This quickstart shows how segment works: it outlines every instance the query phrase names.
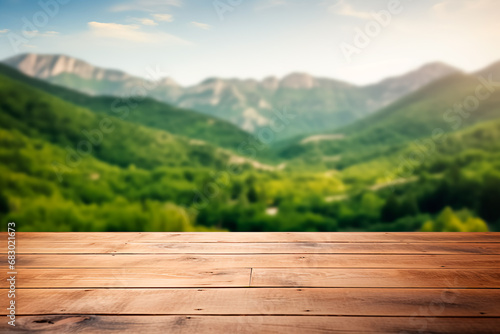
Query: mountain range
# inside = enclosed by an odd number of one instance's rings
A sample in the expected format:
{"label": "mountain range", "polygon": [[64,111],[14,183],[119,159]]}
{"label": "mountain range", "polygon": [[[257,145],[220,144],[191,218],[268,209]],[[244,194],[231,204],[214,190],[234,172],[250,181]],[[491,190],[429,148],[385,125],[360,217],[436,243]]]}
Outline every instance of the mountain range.
{"label": "mountain range", "polygon": [[147,85],[154,87],[146,92],[151,98],[183,108],[192,109],[230,122],[251,133],[255,133],[260,129],[270,125],[276,110],[285,110],[297,116],[297,120],[293,122],[277,135],[278,139],[290,138],[294,136],[320,132],[342,127],[364,117],[438,79],[460,72],[456,68],[440,63],[431,63],[406,74],[386,79],[378,83],[365,86],[359,86],[332,79],[315,77],[305,73],[293,73],[281,78],[269,77],[262,80],[209,78],[196,85],[185,87],[180,86],[171,78],[162,78],[155,82],[149,82],[121,71],[100,68],[78,59],[63,55],[21,54],[2,61],[7,65],[20,71],[27,75],[91,95],[129,96],[135,92],[135,88]]}
{"label": "mountain range", "polygon": [[[241,79],[232,83],[245,98],[260,90],[260,98],[270,101],[272,96],[304,103],[322,100],[321,94],[337,95],[339,102],[350,91],[353,104],[367,105],[366,94],[380,94],[381,109],[361,115],[359,119],[339,128],[325,124],[328,129],[283,140],[266,147],[259,142],[259,132],[254,136],[228,121],[187,108],[163,102],[151,97],[86,94],[33,76],[49,76],[39,66],[29,76],[7,65],[0,64],[0,218],[10,221],[23,221],[23,231],[203,231],[224,229],[234,231],[413,231],[424,229],[436,231],[500,231],[500,215],[496,206],[500,193],[500,62],[475,73],[467,74],[457,71],[428,82],[420,76],[427,71],[434,72],[431,65],[407,76],[385,80],[377,85],[358,88],[345,83],[297,74],[280,80],[265,80],[245,90]],[[463,224],[452,221],[444,228],[435,218],[453,209]],[[83,71],[96,80],[103,80],[107,73],[77,66],[74,71]],[[210,79],[199,85],[229,86],[228,80]],[[404,91],[410,92],[390,103],[381,101],[393,99]]]}

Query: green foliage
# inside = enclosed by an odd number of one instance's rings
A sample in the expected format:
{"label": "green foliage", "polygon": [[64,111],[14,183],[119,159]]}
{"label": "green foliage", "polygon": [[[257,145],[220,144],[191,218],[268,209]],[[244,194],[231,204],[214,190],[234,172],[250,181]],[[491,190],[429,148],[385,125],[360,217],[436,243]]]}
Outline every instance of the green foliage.
{"label": "green foliage", "polygon": [[427,232],[488,232],[488,227],[486,223],[482,220],[478,218],[469,217],[466,221],[463,221],[455,214],[451,208],[446,207],[439,215],[434,221],[428,220],[430,221],[425,222],[420,231]]}

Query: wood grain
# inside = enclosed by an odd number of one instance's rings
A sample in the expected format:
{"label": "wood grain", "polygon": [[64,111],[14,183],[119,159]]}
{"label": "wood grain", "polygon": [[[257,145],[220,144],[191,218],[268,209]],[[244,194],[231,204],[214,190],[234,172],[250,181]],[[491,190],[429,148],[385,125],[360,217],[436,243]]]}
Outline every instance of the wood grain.
{"label": "wood grain", "polygon": [[194,242],[221,243],[227,242],[236,243],[264,243],[269,242],[273,243],[318,242],[332,242],[336,243],[345,242],[349,243],[360,242],[375,242],[380,243],[384,242],[397,243],[431,243],[460,242],[467,243],[500,242],[500,233],[454,233],[442,232],[438,233],[416,232],[372,232],[368,233],[364,232],[353,233],[349,232],[324,232],[320,233],[308,232],[273,232],[269,233],[253,232],[212,232],[208,233],[198,232],[171,233],[159,232],[130,232],[110,233],[88,232],[59,232],[55,233],[47,232],[39,233],[27,232],[17,232],[18,238],[24,240],[39,241],[47,243],[60,242],[71,242],[85,240],[89,242],[143,242],[190,243]]}
{"label": "wood grain", "polygon": [[390,287],[449,288],[500,288],[500,271],[496,269],[321,269],[299,268],[275,269],[257,268],[252,271],[251,287]]}
{"label": "wood grain", "polygon": [[[386,243],[172,243],[110,242],[105,243],[81,241],[51,243],[25,240],[18,243],[17,251],[19,254],[26,253],[52,253],[57,254],[80,253],[84,254],[101,253],[132,253],[173,254],[177,253],[190,254],[290,254],[296,253],[313,254],[469,254],[500,255],[500,243]],[[6,253],[5,247],[2,253]]]}
{"label": "wood grain", "polygon": [[[43,288],[76,287],[90,288],[95,287],[247,287],[249,283],[251,270],[246,268],[221,270],[199,270],[195,268],[188,270],[180,270],[173,268],[151,268],[147,269],[122,267],[118,269],[25,269],[18,277],[16,284],[16,289],[27,288]],[[0,287],[4,288],[8,287],[8,274],[0,273]]]}
{"label": "wood grain", "polygon": [[[116,316],[77,315],[70,316],[53,315],[49,316],[27,316],[19,317],[17,326],[13,333],[26,333],[53,334],[77,333],[84,334],[95,333],[108,334],[112,333],[163,334],[197,333],[210,334],[228,333],[249,334],[261,333],[278,334],[286,333],[291,334],[356,333],[442,333],[458,334],[498,333],[499,319],[455,318],[436,318],[426,319],[410,317],[386,317],[382,318],[370,317],[348,317],[274,316],[268,317],[256,316]],[[5,322],[0,322],[0,332],[6,332],[11,330]]]}
{"label": "wood grain", "polygon": [[[206,315],[336,315],[353,316],[357,315],[370,316],[411,316],[434,317],[441,316],[488,317],[500,317],[500,290],[494,289],[349,289],[323,288],[208,288],[186,289],[52,289],[20,289],[17,293],[18,315],[52,314],[82,314],[157,315],[201,314]],[[0,306],[1,315],[6,313],[6,299],[2,299]]]}
{"label": "wood grain", "polygon": [[[251,287],[390,287],[451,288],[500,288],[500,271],[496,269],[366,269],[292,268],[272,269],[268,268],[238,269],[217,270],[213,269],[197,270],[193,268],[189,270],[157,268],[145,268],[91,269],[24,269],[16,284],[17,288],[69,287],[73,288],[116,287],[212,287],[248,287],[251,280]],[[8,273],[0,274],[0,287],[7,287]]]}
{"label": "wood grain", "polygon": [[[17,256],[17,268],[159,268],[174,268],[178,269],[201,268],[216,268],[220,269],[233,268],[408,268],[418,269],[441,268],[487,268],[491,269],[500,268],[500,255],[388,255],[384,256],[364,254],[240,254],[233,255],[217,254],[212,255],[194,254],[95,254],[91,256],[84,254],[22,254]],[[4,254],[0,259],[0,263],[6,263],[7,259]]]}

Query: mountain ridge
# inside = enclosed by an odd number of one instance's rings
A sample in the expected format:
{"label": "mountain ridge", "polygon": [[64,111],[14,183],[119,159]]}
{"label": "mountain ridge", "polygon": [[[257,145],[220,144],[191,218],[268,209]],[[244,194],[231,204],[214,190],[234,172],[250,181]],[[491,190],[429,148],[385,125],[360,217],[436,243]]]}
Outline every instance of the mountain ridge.
{"label": "mountain ridge", "polygon": [[[424,138],[434,137],[437,130],[444,137],[450,134],[478,123],[500,119],[500,89],[491,89],[491,94],[479,101],[476,107],[466,113],[461,113],[456,107],[478,92],[478,87],[491,79],[500,88],[500,61],[483,69],[470,74],[459,72],[435,81],[406,96],[370,115],[365,118],[344,127],[315,135],[323,139],[319,141],[308,140],[309,138],[299,137],[282,144],[278,150],[281,157],[286,159],[297,158],[315,159],[319,161],[325,157],[337,157],[336,161],[329,162],[329,168],[338,168],[342,169],[376,157],[381,157],[392,154],[400,147]],[[437,140],[433,145],[437,145]]]}
{"label": "mountain ridge", "polygon": [[[276,109],[288,108],[300,117],[300,123],[291,124],[283,131],[276,135],[277,139],[290,138],[298,135],[323,131],[333,128],[339,128],[362,118],[433,81],[459,71],[445,64],[437,62],[425,65],[415,70],[399,76],[395,76],[370,85],[360,86],[334,79],[314,76],[301,72],[293,72],[281,78],[270,76],[261,80],[251,79],[227,79],[214,77],[205,79],[198,84],[184,87],[179,85],[171,78],[164,78],[154,83],[154,88],[148,91],[148,95],[158,100],[184,108],[193,109],[228,121],[251,133],[255,133],[261,129],[270,125]],[[130,95],[132,88],[151,82],[118,70],[109,70],[91,65],[85,61],[62,55],[21,54],[4,60],[4,63],[29,75],[92,95]]]}

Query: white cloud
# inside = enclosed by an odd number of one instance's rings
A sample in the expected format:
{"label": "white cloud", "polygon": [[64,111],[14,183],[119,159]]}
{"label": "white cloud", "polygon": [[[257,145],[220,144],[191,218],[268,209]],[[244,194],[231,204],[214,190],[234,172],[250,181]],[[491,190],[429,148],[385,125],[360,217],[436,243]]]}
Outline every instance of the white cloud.
{"label": "white cloud", "polygon": [[341,0],[334,4],[329,6],[328,9],[331,13],[333,13],[337,15],[345,16],[354,17],[362,19],[372,19],[372,15],[368,12],[357,10],[350,4],[345,0]]}
{"label": "white cloud", "polygon": [[34,31],[24,31],[23,33],[30,38],[41,37],[53,37],[59,35],[59,32],[53,31],[49,31],[41,32],[37,30],[32,30]]}
{"label": "white cloud", "polygon": [[172,6],[177,7],[182,7],[182,0],[134,0],[123,4],[115,5],[109,9],[114,12],[131,11],[144,11],[146,12],[151,11],[156,12],[161,11],[167,9]]}
{"label": "white cloud", "polygon": [[436,3],[438,4],[433,5],[432,9],[436,12],[439,13],[445,12],[447,9],[447,7],[452,3],[449,1],[444,1],[440,2]]}
{"label": "white cloud", "polygon": [[256,4],[255,10],[257,11],[264,10],[276,7],[287,5],[287,1],[285,0],[264,0],[266,1],[262,1]]}
{"label": "white cloud", "polygon": [[[434,17],[441,26],[446,26],[450,29],[457,30],[464,29],[464,33],[476,34],[476,36],[488,36],[492,39],[492,34],[498,35],[500,28],[500,22],[498,19],[498,13],[500,10],[500,2],[497,0],[456,0],[452,1],[448,0],[443,0],[436,4],[432,8]],[[461,24],[462,22],[467,24]]]}
{"label": "white cloud", "polygon": [[211,29],[211,26],[208,24],[197,22],[194,21],[190,23],[193,24],[193,25],[202,29],[207,30]]}
{"label": "white cloud", "polygon": [[2,34],[6,33],[10,31],[9,29],[2,29],[4,30],[0,30],[0,34]]}
{"label": "white cloud", "polygon": [[172,22],[173,20],[173,15],[169,14],[151,14],[155,20],[159,21]]}
{"label": "white cloud", "polygon": [[170,44],[173,45],[190,45],[190,42],[170,34],[162,32],[147,32],[141,31],[141,27],[135,24],[127,25],[115,23],[103,23],[93,21],[95,22],[89,22],[90,32],[94,37],[103,38],[125,40],[133,42],[142,43]]}
{"label": "white cloud", "polygon": [[432,7],[436,14],[445,16],[449,16],[459,14],[467,14],[469,15],[473,12],[479,13],[482,12],[485,14],[491,13],[492,10],[495,14],[500,8],[500,3],[496,0],[478,0],[474,1],[470,0],[456,0],[452,1],[448,0],[442,0],[436,4]]}
{"label": "white cloud", "polygon": [[137,21],[143,25],[151,26],[155,26],[159,24],[152,19],[146,18],[136,18],[133,20]]}
{"label": "white cloud", "polygon": [[137,25],[126,25],[114,23],[105,23],[97,22],[93,21],[88,23],[92,33],[97,37],[107,37],[121,39],[133,40],[140,41],[141,32],[137,30],[141,28]]}

